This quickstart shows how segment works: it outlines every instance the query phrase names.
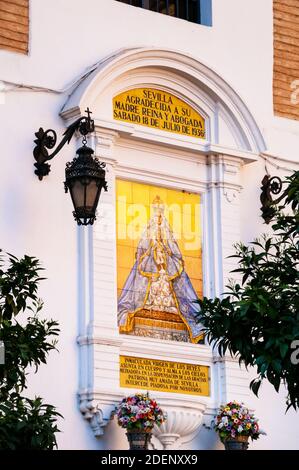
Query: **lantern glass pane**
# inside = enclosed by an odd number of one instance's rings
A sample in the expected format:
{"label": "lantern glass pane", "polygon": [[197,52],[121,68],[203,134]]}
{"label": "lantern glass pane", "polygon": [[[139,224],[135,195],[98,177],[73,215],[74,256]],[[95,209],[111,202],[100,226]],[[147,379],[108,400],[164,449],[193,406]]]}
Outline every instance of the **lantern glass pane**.
{"label": "lantern glass pane", "polygon": [[82,184],[80,180],[76,180],[72,182],[71,190],[71,195],[72,197],[75,210],[79,207],[83,207],[85,205],[85,201],[86,185]]}
{"label": "lantern glass pane", "polygon": [[92,209],[94,206],[97,199],[98,187],[95,180],[90,180],[90,183],[87,185],[86,190],[86,206],[88,210]]}

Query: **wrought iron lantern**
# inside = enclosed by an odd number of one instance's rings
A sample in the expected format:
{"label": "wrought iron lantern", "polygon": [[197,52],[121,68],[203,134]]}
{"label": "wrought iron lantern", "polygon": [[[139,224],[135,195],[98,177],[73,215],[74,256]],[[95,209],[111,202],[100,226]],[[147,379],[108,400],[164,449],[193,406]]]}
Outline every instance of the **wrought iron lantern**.
{"label": "wrought iron lantern", "polygon": [[83,137],[82,146],[76,151],[77,155],[72,162],[66,163],[65,176],[65,192],[70,192],[74,208],[73,214],[78,225],[86,225],[93,224],[96,218],[96,211],[102,189],[107,190],[107,184],[105,178],[105,163],[101,162],[96,158],[93,157],[94,150],[87,146],[87,140],[86,136],[94,131],[94,122],[90,117],[91,111],[87,108],[87,117],[81,117],[68,127],[62,140],[52,154],[49,154],[47,149],[52,149],[56,145],[57,137],[56,132],[51,129],[44,131],[41,127],[35,135],[37,137],[35,141],[36,145],[33,152],[36,162],[34,165],[36,169],[35,173],[41,181],[44,176],[48,175],[50,171],[50,166],[47,161],[53,159],[65,144],[70,142],[75,132],[78,130]]}
{"label": "wrought iron lantern", "polygon": [[92,149],[85,144],[77,150],[78,157],[74,158],[72,162],[67,163],[65,173],[65,193],[69,190],[74,207],[73,215],[79,226],[80,225],[84,225],[93,224],[96,217],[96,210],[101,192],[102,188],[107,189],[107,184],[105,180],[105,163],[100,162],[92,156],[94,152]]}

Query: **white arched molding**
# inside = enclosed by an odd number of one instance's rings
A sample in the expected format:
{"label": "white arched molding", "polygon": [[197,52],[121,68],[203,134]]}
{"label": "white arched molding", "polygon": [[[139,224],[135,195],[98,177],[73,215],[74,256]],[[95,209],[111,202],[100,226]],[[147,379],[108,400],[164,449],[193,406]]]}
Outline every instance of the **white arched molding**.
{"label": "white arched molding", "polygon": [[[118,88],[118,94],[130,88],[138,82],[140,86],[156,84],[163,89],[167,88],[206,114],[211,118],[214,109],[214,115],[211,124],[213,130],[208,137],[209,144],[222,145],[219,135],[219,126],[221,117],[225,115],[225,123],[229,128],[236,140],[236,148],[250,153],[257,154],[266,150],[266,146],[258,125],[247,107],[241,98],[223,78],[207,66],[190,56],[176,51],[148,48],[137,48],[135,49],[124,49],[104,59],[85,80],[81,81],[69,98],[62,110],[62,117],[67,118],[83,114],[87,106],[94,106],[107,92],[112,87]],[[103,106],[95,115],[96,120],[106,116],[105,124],[117,130],[138,135],[138,127],[113,122],[112,115],[112,110],[106,114]],[[213,147],[206,145],[204,151],[213,151]],[[141,128],[141,134],[146,133],[147,129]],[[182,140],[179,136],[175,136],[178,141]],[[166,134],[160,130],[159,135]]]}
{"label": "white arched molding", "polygon": [[[79,318],[80,372],[79,395],[81,412],[90,423],[97,437],[101,435],[118,399],[135,391],[119,387],[119,355],[123,355],[208,365],[211,372],[211,397],[192,397],[151,392],[156,398],[167,404],[171,422],[155,433],[161,447],[185,445],[196,437],[202,423],[208,427],[215,409],[227,399],[245,400],[248,393],[248,381],[246,375],[232,358],[219,359],[208,346],[165,341],[119,334],[117,326],[116,243],[115,224],[115,179],[118,177],[201,194],[203,227],[203,259],[204,295],[210,297],[221,295],[234,265],[227,257],[232,251],[232,244],[240,239],[240,175],[243,165],[255,161],[266,146],[258,126],[242,99],[218,74],[194,58],[176,51],[144,48],[120,51],[102,61],[88,77],[80,83],[69,98],[61,113],[67,124],[83,114],[87,106],[93,111],[95,130],[91,143],[97,156],[107,164],[108,192],[101,195],[97,222],[90,230],[79,229],[78,236],[79,268]],[[205,139],[198,139],[113,120],[112,98],[128,89],[149,87],[168,91],[189,104],[205,118],[207,131]],[[194,428],[187,425],[192,416],[197,424]]]}

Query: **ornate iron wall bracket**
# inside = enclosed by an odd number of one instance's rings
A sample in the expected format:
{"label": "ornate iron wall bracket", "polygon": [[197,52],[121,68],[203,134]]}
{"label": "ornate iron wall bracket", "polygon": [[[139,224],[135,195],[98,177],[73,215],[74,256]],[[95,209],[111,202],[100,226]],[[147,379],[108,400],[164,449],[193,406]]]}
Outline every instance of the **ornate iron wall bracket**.
{"label": "ornate iron wall bracket", "polygon": [[55,157],[67,142],[69,144],[75,132],[79,131],[84,138],[90,133],[94,131],[94,122],[90,117],[91,112],[88,107],[86,111],[87,116],[81,117],[69,126],[62,136],[64,136],[54,151],[50,155],[48,151],[55,147],[57,140],[57,133],[52,129],[43,130],[43,128],[39,128],[39,131],[35,133],[36,139],[33,141],[36,145],[33,151],[33,154],[36,161],[35,165],[35,173],[41,181],[44,176],[48,175],[50,171],[50,166],[47,162]]}
{"label": "ornate iron wall bracket", "polygon": [[94,131],[94,122],[90,117],[90,111],[88,107],[86,111],[87,116],[79,118],[67,128],[61,141],[53,152],[49,154],[48,150],[53,149],[57,141],[57,136],[55,131],[51,129],[44,131],[41,127],[35,135],[37,137],[34,141],[36,145],[33,151],[34,157],[36,161],[35,166],[35,173],[41,181],[50,171],[50,166],[47,162],[56,156],[66,143],[70,142],[75,132],[78,130],[83,137],[82,142],[83,145],[77,150],[75,158],[66,164],[65,175],[65,191],[70,193],[74,208],[73,215],[78,225],[92,225],[96,219],[96,212],[102,188],[107,192],[107,183],[105,179],[105,163],[93,157],[94,152],[93,149],[87,146],[87,135]]}
{"label": "ornate iron wall bracket", "polygon": [[267,225],[268,225],[277,212],[275,207],[280,201],[284,196],[284,194],[280,197],[274,200],[270,194],[277,195],[281,192],[282,188],[282,182],[280,178],[276,176],[271,177],[270,175],[265,175],[262,181],[261,192],[260,198],[262,205],[261,207],[262,217]]}

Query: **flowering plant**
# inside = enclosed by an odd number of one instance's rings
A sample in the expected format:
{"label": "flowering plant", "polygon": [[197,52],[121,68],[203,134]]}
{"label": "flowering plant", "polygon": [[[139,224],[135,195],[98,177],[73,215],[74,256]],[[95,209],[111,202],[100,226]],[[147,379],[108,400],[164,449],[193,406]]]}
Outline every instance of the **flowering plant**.
{"label": "flowering plant", "polygon": [[240,404],[234,401],[221,406],[214,422],[214,428],[219,434],[220,439],[224,441],[228,439],[233,439],[239,436],[247,436],[254,440],[258,439],[263,432],[260,431],[258,421],[253,414],[249,412],[248,408],[245,407],[243,403]]}
{"label": "flowering plant", "polygon": [[117,415],[118,423],[120,426],[129,430],[137,430],[150,431],[154,425],[160,426],[165,420],[167,418],[155,400],[151,399],[148,394],[137,393],[137,394],[124,398],[117,407]]}

